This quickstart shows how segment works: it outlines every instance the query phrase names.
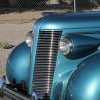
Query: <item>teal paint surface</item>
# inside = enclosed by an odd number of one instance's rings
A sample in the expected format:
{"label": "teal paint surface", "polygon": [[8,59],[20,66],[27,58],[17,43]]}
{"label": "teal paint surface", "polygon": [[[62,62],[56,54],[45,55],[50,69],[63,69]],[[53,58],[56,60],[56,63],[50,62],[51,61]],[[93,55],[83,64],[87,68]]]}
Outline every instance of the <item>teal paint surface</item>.
{"label": "teal paint surface", "polygon": [[[76,48],[74,47],[72,56],[75,56],[76,53],[81,52],[82,49],[83,51],[84,55],[87,50],[85,46],[84,47],[84,51],[82,48],[80,49],[77,48],[77,45],[79,46],[87,44],[89,45],[88,48],[89,52],[91,48],[92,48],[90,44],[95,44],[97,45],[93,47],[97,49],[93,52],[78,58],[72,59],[68,58],[67,56],[63,56],[61,52],[59,50],[58,52],[54,75],[53,79],[53,83],[51,93],[50,100],[56,100],[56,98],[61,98],[64,100],[68,100],[66,99],[71,97],[69,96],[71,95],[67,95],[67,93],[69,90],[67,92],[67,86],[71,87],[70,86],[70,82],[73,82],[74,78],[74,76],[73,77],[70,75],[73,75],[77,69],[77,67],[81,68],[81,67],[80,63],[84,61],[86,58],[87,60],[88,57],[88,60],[89,65],[92,61],[91,67],[92,66],[93,69],[95,64],[95,58],[98,56],[94,56],[91,58],[89,58],[90,56],[94,55],[99,52],[98,47],[98,45],[100,37],[100,12],[84,12],[82,13],[61,14],[53,15],[45,17],[44,17],[38,20],[35,24],[33,29],[34,37],[32,46],[31,51],[25,44],[25,43],[19,46],[18,45],[18,50],[15,48],[16,55],[20,55],[20,57],[18,57],[11,59],[11,57],[15,55],[13,52],[13,54],[9,56],[8,61],[11,60],[11,68],[9,69],[8,67],[7,72],[8,73],[12,72],[10,73],[12,74],[8,75],[8,79],[12,82],[13,77],[15,76],[17,80],[16,83],[20,83],[21,80],[24,79],[27,81],[27,90],[29,95],[33,94],[32,93],[32,83],[34,79],[33,75],[34,73],[34,69],[35,61],[37,46],[39,31],[62,31],[62,35],[61,38],[71,35],[75,35],[75,36],[73,39],[71,36],[73,44]],[[21,74],[14,73],[12,68],[13,68],[13,64],[15,65],[16,63],[16,67],[14,70],[19,71],[21,68],[17,69],[17,66],[21,65],[20,64],[19,62],[18,64],[16,60],[17,59],[21,61],[21,59],[23,64],[25,60],[27,62],[23,71],[26,73],[25,78],[23,77],[21,78],[19,77]],[[26,47],[28,51],[27,59],[23,58],[26,55],[19,54],[21,50],[23,51],[22,46],[26,51]],[[83,90],[81,90],[81,88],[77,86],[75,86],[75,90],[77,88],[79,88],[80,92],[80,96],[82,92],[83,94]],[[74,93],[73,99],[68,99],[69,100],[75,100],[76,97]],[[85,81],[83,80],[85,79],[81,80],[79,78],[78,84],[82,84],[79,81]],[[83,75],[83,74],[79,73],[83,70],[77,72],[78,74]],[[59,91],[56,92],[57,87],[61,87],[58,89]],[[94,68],[98,69],[99,64]],[[84,66],[87,68],[90,66],[86,65]],[[76,36],[78,35],[82,35],[77,38]],[[93,97],[97,99],[95,100],[100,100],[95,97],[95,96]],[[70,80],[70,77],[72,77],[72,80]],[[29,55],[31,52],[31,58],[30,55]],[[99,59],[96,61],[99,62]],[[88,76],[88,71],[86,71],[87,73]],[[77,100],[81,99],[77,97],[78,98]],[[76,76],[78,75],[76,74],[74,75]],[[10,64],[6,65],[9,66]],[[26,65],[27,65],[29,66],[27,67]],[[94,72],[93,76],[95,74]],[[79,39],[78,41],[76,40]],[[82,68],[84,69],[83,66]],[[74,84],[73,87],[74,89]],[[94,59],[94,63],[93,61]],[[80,77],[82,77],[81,75]],[[87,80],[88,82],[88,79]]]}

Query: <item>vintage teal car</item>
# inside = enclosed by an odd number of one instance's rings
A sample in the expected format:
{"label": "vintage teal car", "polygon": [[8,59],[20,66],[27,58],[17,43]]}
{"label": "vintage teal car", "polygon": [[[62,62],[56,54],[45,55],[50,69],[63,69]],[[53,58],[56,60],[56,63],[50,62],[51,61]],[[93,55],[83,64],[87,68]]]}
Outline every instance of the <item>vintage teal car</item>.
{"label": "vintage teal car", "polygon": [[57,13],[43,13],[44,16],[38,20],[37,21],[34,26],[32,32],[29,32],[26,37],[26,41],[21,43],[17,46],[14,49],[9,56],[8,61],[7,59],[6,71],[7,79],[9,80],[10,84],[6,84],[6,78],[4,75],[0,81],[0,95],[6,95],[11,97],[12,99],[17,100],[100,100],[100,12],[82,12],[80,13],[69,13],[65,14]]}

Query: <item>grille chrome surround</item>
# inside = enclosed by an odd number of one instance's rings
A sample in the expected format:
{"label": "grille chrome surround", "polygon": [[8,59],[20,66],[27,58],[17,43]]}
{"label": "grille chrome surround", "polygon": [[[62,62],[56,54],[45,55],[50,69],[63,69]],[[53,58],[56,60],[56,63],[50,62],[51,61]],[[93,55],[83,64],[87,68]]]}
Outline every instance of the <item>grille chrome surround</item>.
{"label": "grille chrome surround", "polygon": [[40,31],[39,34],[37,48],[35,63],[34,71],[33,76],[33,91],[34,89],[39,97],[43,97],[45,93],[48,93],[50,95],[51,90],[52,86],[53,79],[56,63],[58,51],[59,42],[61,37],[61,31]]}

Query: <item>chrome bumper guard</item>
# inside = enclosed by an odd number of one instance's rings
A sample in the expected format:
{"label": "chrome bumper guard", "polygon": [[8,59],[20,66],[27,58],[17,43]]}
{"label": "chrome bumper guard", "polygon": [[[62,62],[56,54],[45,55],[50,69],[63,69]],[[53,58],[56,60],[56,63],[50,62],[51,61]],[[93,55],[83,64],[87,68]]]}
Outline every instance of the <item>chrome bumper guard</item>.
{"label": "chrome bumper guard", "polygon": [[27,97],[24,95],[16,91],[15,91],[8,86],[7,85],[3,85],[3,95],[4,95],[14,100],[31,100],[31,99],[30,95],[29,98],[27,95]]}
{"label": "chrome bumper guard", "polygon": [[0,97],[3,98],[3,96],[6,96],[14,100],[37,100],[31,96],[30,96],[23,94],[20,92],[11,87],[9,84],[6,84],[6,78],[4,75],[0,80]]}

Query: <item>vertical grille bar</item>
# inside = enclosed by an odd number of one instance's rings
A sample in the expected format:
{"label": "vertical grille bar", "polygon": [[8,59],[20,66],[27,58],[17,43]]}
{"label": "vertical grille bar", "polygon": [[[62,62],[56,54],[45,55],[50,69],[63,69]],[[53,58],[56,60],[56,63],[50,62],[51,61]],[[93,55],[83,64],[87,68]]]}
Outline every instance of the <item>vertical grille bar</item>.
{"label": "vertical grille bar", "polygon": [[58,48],[59,42],[61,35],[61,31],[40,31],[38,39],[37,49],[35,63],[33,78],[34,78],[33,81],[33,88],[37,93],[39,97],[43,97],[45,93],[48,93],[50,95],[51,90],[52,86],[53,79],[56,63],[58,51]]}

